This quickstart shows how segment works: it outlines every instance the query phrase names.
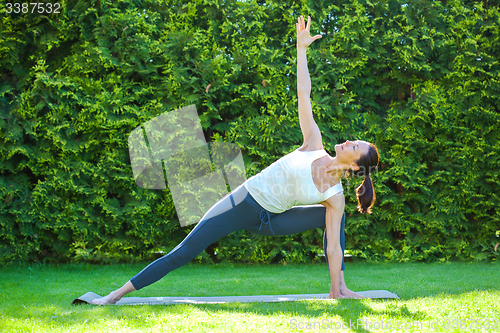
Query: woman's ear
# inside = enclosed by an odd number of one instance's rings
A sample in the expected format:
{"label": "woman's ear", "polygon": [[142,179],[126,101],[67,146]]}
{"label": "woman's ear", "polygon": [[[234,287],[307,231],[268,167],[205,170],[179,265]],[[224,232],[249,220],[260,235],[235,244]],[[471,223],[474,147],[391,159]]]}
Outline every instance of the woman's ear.
{"label": "woman's ear", "polygon": [[355,171],[359,170],[359,167],[356,163],[352,162],[349,166],[353,171]]}

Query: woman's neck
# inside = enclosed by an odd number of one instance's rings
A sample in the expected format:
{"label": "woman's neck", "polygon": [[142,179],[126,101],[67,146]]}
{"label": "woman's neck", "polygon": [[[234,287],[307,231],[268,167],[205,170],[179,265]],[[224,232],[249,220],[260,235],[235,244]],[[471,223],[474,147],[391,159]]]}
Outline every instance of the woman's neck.
{"label": "woman's neck", "polygon": [[346,170],[348,170],[348,166],[338,161],[337,157],[333,157],[330,161],[326,167],[326,172],[334,181],[334,183],[339,183]]}

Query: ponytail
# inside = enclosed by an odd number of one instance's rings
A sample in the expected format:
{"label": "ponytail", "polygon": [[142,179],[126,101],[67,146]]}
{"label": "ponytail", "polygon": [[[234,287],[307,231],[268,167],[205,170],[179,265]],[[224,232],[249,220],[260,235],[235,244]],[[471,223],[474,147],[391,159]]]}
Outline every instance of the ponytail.
{"label": "ponytail", "polygon": [[371,214],[371,208],[374,204],[376,197],[374,189],[370,175],[364,177],[363,183],[360,186],[356,188],[356,195],[358,200],[358,204],[357,208],[360,213],[364,213]]}
{"label": "ponytail", "polygon": [[356,195],[358,200],[358,204],[357,208],[360,213],[364,213],[371,214],[371,208],[374,204],[376,197],[373,185],[371,178],[371,171],[377,168],[379,160],[379,155],[378,150],[376,146],[370,143],[368,153],[360,158],[356,163],[360,168],[357,170],[350,170],[350,173],[356,176],[363,176],[364,178],[363,182],[360,186],[356,188]]}

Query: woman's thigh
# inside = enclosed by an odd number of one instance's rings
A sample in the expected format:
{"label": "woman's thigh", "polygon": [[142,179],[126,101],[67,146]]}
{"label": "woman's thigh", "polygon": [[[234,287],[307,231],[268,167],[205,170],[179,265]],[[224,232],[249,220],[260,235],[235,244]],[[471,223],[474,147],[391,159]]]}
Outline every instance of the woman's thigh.
{"label": "woman's thigh", "polygon": [[267,225],[259,231],[250,230],[252,231],[264,235],[290,235],[300,233],[304,231],[316,228],[325,228],[325,223],[326,209],[323,205],[317,204],[319,205],[312,205],[296,206],[280,214],[271,214],[270,226]]}
{"label": "woman's thigh", "polygon": [[[242,200],[234,204],[231,202],[230,196],[226,196],[214,205],[202,219],[178,245],[166,255],[161,258],[167,260],[172,267],[176,268],[181,266],[193,259],[207,247],[216,241],[236,231],[246,229],[246,225],[255,224],[258,220],[259,212]],[[244,187],[233,193],[237,198],[245,194],[246,189]]]}
{"label": "woman's thigh", "polygon": [[212,206],[205,214],[200,221],[207,220],[223,213],[240,204],[244,200],[248,193],[247,189],[242,185],[240,185],[230,193],[229,193]]}

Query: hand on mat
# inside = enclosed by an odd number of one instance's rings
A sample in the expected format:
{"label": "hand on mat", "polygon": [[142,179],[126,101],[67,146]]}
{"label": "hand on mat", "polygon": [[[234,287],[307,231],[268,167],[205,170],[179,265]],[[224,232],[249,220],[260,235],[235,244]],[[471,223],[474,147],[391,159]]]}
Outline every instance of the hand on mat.
{"label": "hand on mat", "polygon": [[350,290],[344,285],[342,286],[341,284],[340,291],[340,292],[344,299],[345,298],[358,299],[365,298],[367,298],[363,296],[358,294],[357,293]]}
{"label": "hand on mat", "polygon": [[305,25],[304,18],[302,15],[299,19],[298,17],[298,23],[296,23],[297,35],[297,47],[306,47],[310,45],[313,41],[322,37],[321,35],[317,35],[313,37],[310,36],[310,30],[311,20],[309,15],[308,17],[307,28]]}
{"label": "hand on mat", "polygon": [[330,293],[329,298],[332,299],[342,299],[347,298],[352,299],[356,299],[367,298],[359,294],[348,289],[345,283],[340,283],[339,287],[340,288],[335,291],[331,290]]}
{"label": "hand on mat", "polygon": [[363,298],[367,298],[363,296],[352,291],[348,288],[347,287],[344,278],[344,273],[345,272],[341,271],[339,289],[340,289],[340,293],[345,297],[343,298],[352,298],[356,299]]}
{"label": "hand on mat", "polygon": [[329,295],[329,298],[332,299],[340,299],[347,298],[339,292],[337,293],[335,293],[331,291]]}

